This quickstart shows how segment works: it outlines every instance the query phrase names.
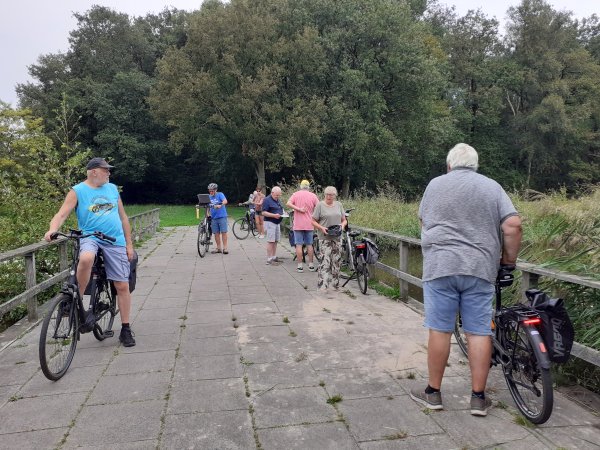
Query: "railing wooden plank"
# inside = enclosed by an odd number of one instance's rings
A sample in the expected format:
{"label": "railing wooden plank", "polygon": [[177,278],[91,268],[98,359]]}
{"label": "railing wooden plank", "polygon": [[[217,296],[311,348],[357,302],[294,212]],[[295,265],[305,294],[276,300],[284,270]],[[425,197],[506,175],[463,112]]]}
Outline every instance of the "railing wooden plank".
{"label": "railing wooden plank", "polygon": [[422,288],[422,282],[419,278],[403,272],[399,270],[384,264],[380,262],[375,263],[375,267],[402,280],[406,281],[421,288]]}
{"label": "railing wooden plank", "polygon": [[556,270],[548,269],[529,263],[520,262],[516,264],[518,269],[530,273],[548,277],[567,282],[590,287],[596,289],[600,289],[600,280],[595,280],[591,278],[579,276]]}
{"label": "railing wooden plank", "polygon": [[[36,285],[36,265],[35,252],[25,255],[25,268],[26,276],[25,283],[26,289],[30,289]],[[31,294],[26,298],[28,317],[29,322],[35,322],[37,319],[37,298],[35,294]]]}
{"label": "railing wooden plank", "polygon": [[0,254],[0,263],[6,261],[14,259],[18,257],[25,256],[30,253],[35,252],[48,247],[56,245],[62,241],[66,238],[60,238],[51,242],[42,241],[12,250]]}
{"label": "railing wooden plank", "polygon": [[69,269],[66,269],[29,289],[14,297],[10,300],[0,305],[0,316],[10,311],[26,301],[30,296],[38,294],[68,277]]}
{"label": "railing wooden plank", "polygon": [[579,342],[574,342],[571,354],[576,357],[584,360],[596,366],[600,366],[600,351],[591,348],[578,343]]}

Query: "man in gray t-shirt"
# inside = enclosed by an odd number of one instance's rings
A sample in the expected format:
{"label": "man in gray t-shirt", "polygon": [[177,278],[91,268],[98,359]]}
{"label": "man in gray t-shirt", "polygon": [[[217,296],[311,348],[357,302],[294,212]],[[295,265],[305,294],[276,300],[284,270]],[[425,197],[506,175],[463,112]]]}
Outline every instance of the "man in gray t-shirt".
{"label": "man in gray t-shirt", "polygon": [[477,173],[478,163],[477,151],[467,144],[457,144],[447,155],[448,173],[432,180],[427,187],[418,211],[422,226],[423,284],[425,311],[425,326],[429,328],[428,360],[429,384],[425,390],[413,389],[410,397],[431,409],[443,409],[440,388],[450,349],[450,341],[457,313],[460,311],[463,327],[467,335],[472,381],[471,414],[485,416],[491,403],[484,393],[488,374],[492,348],[491,337],[492,300],[496,276],[501,265],[514,268],[522,237],[521,220],[509,197],[497,182]]}

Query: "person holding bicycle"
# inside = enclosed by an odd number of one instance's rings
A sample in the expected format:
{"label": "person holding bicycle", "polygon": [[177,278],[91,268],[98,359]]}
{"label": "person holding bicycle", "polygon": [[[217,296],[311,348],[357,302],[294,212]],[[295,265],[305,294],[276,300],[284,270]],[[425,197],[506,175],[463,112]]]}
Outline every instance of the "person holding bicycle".
{"label": "person holding bicycle", "polygon": [[329,186],[324,189],[325,200],[318,203],[313,212],[312,217],[312,224],[318,231],[321,247],[322,259],[318,271],[318,289],[326,293],[328,288],[331,284],[336,290],[339,288],[339,281],[341,257],[341,232],[346,226],[347,222],[342,204],[336,200],[337,194],[337,190],[334,186]]}
{"label": "person holding bicycle", "polygon": [[282,189],[278,186],[276,186],[271,189],[271,194],[265,198],[262,204],[262,214],[265,221],[264,225],[266,234],[267,244],[267,259],[266,264],[269,265],[279,263],[276,254],[277,244],[281,239],[280,225],[284,212],[282,204],[281,206],[280,198],[282,194]]}
{"label": "person holding bicycle", "polygon": [[254,207],[255,211],[255,220],[257,229],[259,233],[258,239],[265,239],[264,220],[262,216],[262,212],[263,204],[265,197],[264,193],[262,191],[263,187],[261,185],[257,185],[256,189],[256,193],[253,198]]}
{"label": "person holding bicycle", "polygon": [[228,202],[225,196],[222,192],[217,192],[218,186],[216,183],[209,183],[208,188],[209,196],[211,203],[210,213],[212,220],[211,224],[213,233],[215,237],[216,249],[211,251],[211,253],[219,253],[228,254],[228,237],[227,233],[228,229],[227,218],[227,213],[226,206]]}
{"label": "person holding bicycle", "polygon": [[478,173],[478,154],[473,147],[461,142],[451,149],[447,156],[447,173],[432,180],[426,188],[419,208],[423,259],[423,286],[425,313],[425,326],[429,328],[428,359],[429,381],[426,389],[414,388],[411,392],[411,398],[431,409],[443,409],[440,388],[450,351],[451,339],[457,314],[461,315],[463,328],[467,336],[472,386],[470,405],[471,414],[485,417],[492,401],[484,395],[492,355],[491,326],[493,307],[494,284],[499,271],[514,270],[522,236],[521,220],[510,198],[497,182]]}
{"label": "person holding bicycle", "polygon": [[312,214],[319,201],[317,196],[309,190],[310,186],[309,180],[302,180],[300,184],[300,189],[292,194],[286,205],[294,210],[293,230],[296,253],[298,263],[297,268],[297,272],[303,272],[303,245],[306,246],[308,258],[308,267],[311,272],[315,270],[313,260],[314,256],[313,245],[313,234],[314,228],[312,222]]}
{"label": "person holding bicycle", "polygon": [[119,340],[126,348],[136,345],[130,325],[131,297],[129,286],[130,261],[135,257],[129,222],[116,186],[109,181],[111,166],[103,158],[95,157],[88,162],[86,180],[74,186],[68,193],[61,207],[50,223],[49,228],[44,237],[45,241],[51,241],[54,233],[58,231],[70,214],[75,209],[79,228],[86,234],[98,231],[117,239],[114,244],[92,237],[86,238],[81,241],[79,264],[77,268],[77,280],[81,295],[84,291],[90,279],[92,267],[96,254],[100,248],[103,252],[107,278],[112,281],[116,290],[122,325]]}

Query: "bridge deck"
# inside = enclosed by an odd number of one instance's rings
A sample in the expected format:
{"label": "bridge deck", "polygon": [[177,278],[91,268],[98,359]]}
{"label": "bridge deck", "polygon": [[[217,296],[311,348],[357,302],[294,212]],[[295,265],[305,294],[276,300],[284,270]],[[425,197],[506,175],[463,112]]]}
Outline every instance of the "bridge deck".
{"label": "bridge deck", "polygon": [[[0,353],[0,449],[100,447],[109,448],[243,448],[361,449],[484,448],[597,448],[600,441],[600,417],[557,392],[552,418],[540,428],[518,425],[513,401],[497,368],[492,371],[488,392],[495,404],[487,418],[475,418],[469,414],[469,370],[457,347],[453,348],[443,387],[445,410],[428,413],[407,395],[413,385],[426,385],[426,334],[420,314],[373,292],[363,297],[352,280],[348,290],[325,297],[316,293],[316,272],[297,273],[288,245],[281,246],[277,253],[285,258],[280,266],[265,266],[265,241],[250,238],[239,242],[230,234],[230,255],[197,256],[195,228],[166,229],[140,248],[141,261],[132,317],[137,346],[130,348],[119,347],[116,337],[99,343],[90,333],[82,336],[72,365],[65,377],[56,383],[46,380],[40,370],[37,358],[38,325]],[[327,399],[340,394],[342,401],[330,404]]]}

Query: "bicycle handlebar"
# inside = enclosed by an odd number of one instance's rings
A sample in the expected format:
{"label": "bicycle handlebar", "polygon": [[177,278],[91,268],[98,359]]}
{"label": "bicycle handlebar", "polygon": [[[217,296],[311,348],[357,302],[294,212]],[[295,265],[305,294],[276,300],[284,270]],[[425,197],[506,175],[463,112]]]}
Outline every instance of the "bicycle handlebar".
{"label": "bicycle handlebar", "polygon": [[113,242],[117,241],[115,237],[110,236],[98,231],[95,231],[91,233],[85,234],[80,230],[71,230],[68,234],[60,232],[56,232],[50,235],[52,241],[58,238],[58,236],[62,236],[68,239],[73,239],[80,240],[89,237],[93,236],[105,241]]}

